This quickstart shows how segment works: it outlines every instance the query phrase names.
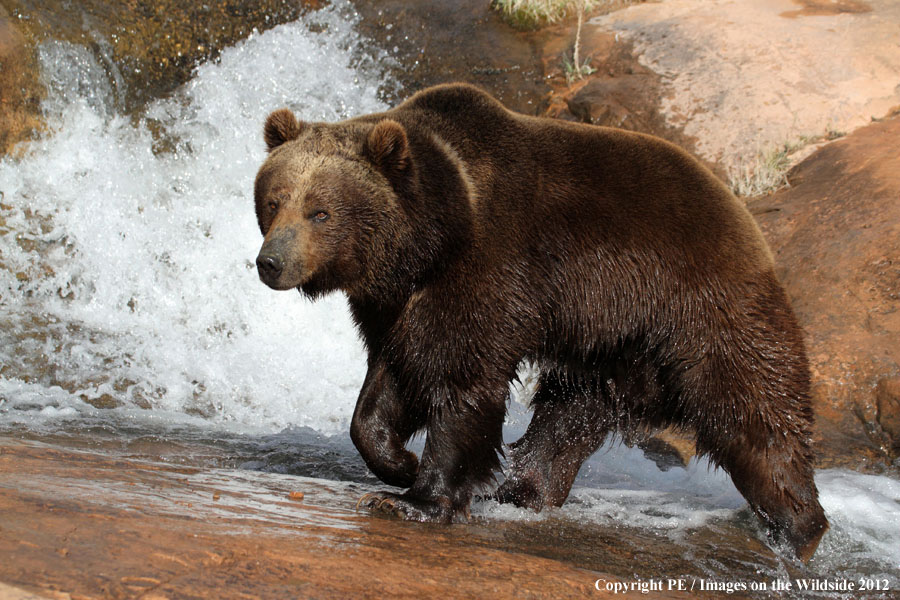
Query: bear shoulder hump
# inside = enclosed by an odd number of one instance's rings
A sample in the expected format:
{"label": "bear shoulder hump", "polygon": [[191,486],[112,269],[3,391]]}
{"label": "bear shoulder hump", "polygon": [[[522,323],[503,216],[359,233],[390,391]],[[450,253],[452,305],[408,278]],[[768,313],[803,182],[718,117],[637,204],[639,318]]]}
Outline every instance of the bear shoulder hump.
{"label": "bear shoulder hump", "polygon": [[439,113],[447,116],[460,115],[470,115],[476,111],[491,112],[504,115],[508,112],[501,103],[479,87],[470,84],[460,83],[450,83],[433,86],[419,92],[404,103],[404,107],[431,112]]}

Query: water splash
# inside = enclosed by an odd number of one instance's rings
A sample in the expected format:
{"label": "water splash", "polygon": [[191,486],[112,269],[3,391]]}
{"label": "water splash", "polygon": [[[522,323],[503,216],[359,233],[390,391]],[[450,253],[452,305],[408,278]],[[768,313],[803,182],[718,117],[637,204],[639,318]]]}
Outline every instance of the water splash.
{"label": "water splash", "polygon": [[[252,262],[260,240],[251,205],[252,179],[264,156],[261,125],[268,111],[287,105],[307,120],[334,120],[386,108],[378,95],[385,76],[378,64],[385,59],[354,33],[355,17],[339,2],[296,23],[280,26],[223,51],[219,60],[199,66],[193,79],[170,98],[155,102],[138,116],[117,113],[114,88],[99,61],[80,46],[50,40],[39,49],[49,96],[44,108],[51,132],[30,146],[22,159],[0,161],[0,429],[103,431],[117,437],[139,439],[151,432],[167,444],[194,439],[172,431],[215,430],[229,457],[245,468],[318,474],[308,459],[321,456],[327,477],[369,479],[345,434],[366,362],[341,296],[310,304],[294,293],[275,293],[259,283]],[[759,527],[726,475],[701,462],[663,473],[636,450],[613,442],[592,457],[580,474],[569,504],[540,516],[489,503],[476,507],[476,515],[516,522],[547,519],[619,532],[630,527],[676,545],[676,555],[690,557],[700,546],[684,540],[690,532],[725,524],[744,538]],[[895,590],[900,583],[900,488],[894,479],[827,470],[816,477],[832,527],[810,568],[821,575],[886,574]],[[767,575],[782,575],[769,555],[744,557],[749,567]],[[528,416],[515,404],[510,439],[523,432]],[[698,559],[697,569],[718,573],[716,546],[711,558]],[[327,443],[315,435],[342,433]],[[622,569],[651,569],[629,562]]]}
{"label": "water splash", "polygon": [[298,21],[257,35],[223,51],[219,60],[199,66],[193,79],[171,98],[153,103],[139,118],[115,113],[113,91],[99,62],[83,47],[56,41],[45,42],[39,52],[49,93],[44,109],[51,132],[29,147],[24,158],[0,162],[1,203],[0,254],[0,421],[31,424],[92,414],[99,408],[135,419],[167,411],[193,422],[240,429],[276,431],[292,423],[328,432],[344,430],[364,373],[364,358],[342,299],[336,296],[313,305],[290,293],[276,294],[258,282],[252,260],[260,242],[252,205],[252,180],[265,155],[260,128],[267,112],[287,105],[307,120],[333,120],[384,109],[378,91],[384,76],[367,45],[354,32],[355,18],[341,2]]}

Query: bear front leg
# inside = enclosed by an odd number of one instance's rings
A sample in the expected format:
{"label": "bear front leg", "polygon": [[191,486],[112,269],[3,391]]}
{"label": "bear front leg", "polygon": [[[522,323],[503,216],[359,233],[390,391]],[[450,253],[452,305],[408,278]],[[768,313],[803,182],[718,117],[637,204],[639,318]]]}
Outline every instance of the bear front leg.
{"label": "bear front leg", "polygon": [[407,520],[448,523],[458,518],[468,518],[469,505],[475,490],[489,483],[500,466],[498,455],[502,442],[502,426],[505,413],[504,390],[500,390],[487,401],[481,402],[471,397],[457,396],[432,408],[428,421],[426,442],[418,474],[412,487],[403,494],[383,492],[367,494],[359,503],[373,510],[387,513]]}
{"label": "bear front leg", "polygon": [[382,363],[370,366],[358,399],[350,427],[351,439],[369,468],[376,476],[387,484],[399,487],[410,487],[415,482],[419,464],[416,455],[405,448],[406,442],[423,423],[407,408],[401,405],[393,379]]}

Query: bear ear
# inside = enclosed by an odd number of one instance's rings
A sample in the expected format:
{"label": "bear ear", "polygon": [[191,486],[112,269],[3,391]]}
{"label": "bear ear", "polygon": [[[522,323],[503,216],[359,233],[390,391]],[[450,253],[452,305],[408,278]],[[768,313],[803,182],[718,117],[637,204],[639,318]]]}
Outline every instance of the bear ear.
{"label": "bear ear", "polygon": [[286,108],[282,108],[271,113],[266,120],[264,128],[264,137],[268,150],[270,151],[288,141],[296,139],[302,131],[302,124],[297,119],[291,110]]}
{"label": "bear ear", "polygon": [[406,171],[410,164],[410,159],[407,135],[402,125],[394,120],[386,119],[377,123],[369,133],[364,146],[365,153],[370,161],[387,176],[398,175]]}

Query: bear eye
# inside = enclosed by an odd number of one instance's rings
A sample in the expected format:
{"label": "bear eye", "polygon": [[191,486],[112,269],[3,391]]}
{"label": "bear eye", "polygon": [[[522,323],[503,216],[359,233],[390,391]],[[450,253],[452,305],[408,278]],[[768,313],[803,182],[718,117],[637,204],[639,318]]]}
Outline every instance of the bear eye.
{"label": "bear eye", "polygon": [[320,210],[314,213],[312,217],[312,221],[319,223],[326,221],[329,217],[328,213]]}
{"label": "bear eye", "polygon": [[268,208],[271,213],[276,213],[279,207],[279,202],[275,200],[270,200],[267,205]]}

